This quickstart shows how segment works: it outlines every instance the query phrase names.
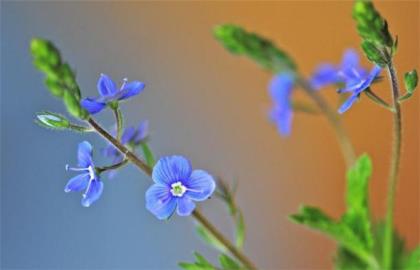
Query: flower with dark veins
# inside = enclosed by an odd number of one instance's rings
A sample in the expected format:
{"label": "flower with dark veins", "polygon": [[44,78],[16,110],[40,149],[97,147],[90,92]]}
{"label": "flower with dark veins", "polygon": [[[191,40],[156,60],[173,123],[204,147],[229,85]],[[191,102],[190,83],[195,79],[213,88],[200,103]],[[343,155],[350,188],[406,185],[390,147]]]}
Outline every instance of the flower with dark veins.
{"label": "flower with dark veins", "polygon": [[92,153],[93,149],[90,143],[86,141],[83,142],[78,145],[78,168],[72,168],[66,165],[66,170],[78,171],[80,174],[70,179],[65,187],[65,192],[79,192],[83,191],[81,203],[83,206],[88,207],[94,202],[99,199],[103,191],[103,183],[100,179],[95,170],[95,167],[92,160]]}
{"label": "flower with dark veins", "polygon": [[105,108],[107,104],[124,100],[141,93],[145,86],[144,82],[136,81],[129,82],[124,78],[122,86],[118,90],[114,81],[108,76],[102,73],[97,83],[97,88],[100,96],[95,98],[86,98],[81,101],[81,106],[85,109],[91,114],[95,114],[101,111]]}
{"label": "flower with dark veins", "polygon": [[153,169],[152,176],[154,183],[146,192],[146,208],[159,219],[167,219],[176,211],[179,216],[187,216],[191,214],[195,208],[195,201],[203,201],[209,198],[215,190],[216,186],[215,182],[212,176],[203,170],[192,170],[191,164],[189,160],[182,156],[178,156],[174,155],[161,158],[156,164]]}

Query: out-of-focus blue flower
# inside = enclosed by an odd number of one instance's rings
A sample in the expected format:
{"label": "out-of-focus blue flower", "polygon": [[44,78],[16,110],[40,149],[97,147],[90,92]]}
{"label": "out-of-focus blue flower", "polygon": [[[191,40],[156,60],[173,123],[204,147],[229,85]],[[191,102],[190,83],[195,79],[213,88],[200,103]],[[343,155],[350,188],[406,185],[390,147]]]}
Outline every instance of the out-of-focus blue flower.
{"label": "out-of-focus blue flower", "polygon": [[291,95],[294,85],[294,78],[292,74],[288,73],[282,73],[275,76],[272,80],[269,86],[269,90],[273,102],[273,106],[269,113],[269,117],[272,122],[276,125],[278,131],[281,135],[286,136],[290,134],[291,130],[291,126],[293,115],[293,111],[291,103]]}
{"label": "out-of-focus blue flower", "polygon": [[160,159],[153,168],[152,176],[154,183],[146,192],[146,208],[159,219],[168,219],[174,212],[176,208],[177,215],[186,216],[190,215],[195,208],[195,201],[203,201],[209,198],[215,190],[216,185],[212,176],[205,171],[201,170],[192,170],[190,161],[184,157],[180,156],[167,156]]}
{"label": "out-of-focus blue flower", "polygon": [[[141,121],[137,127],[129,127],[124,130],[120,140],[123,145],[129,145],[136,146],[143,142],[147,139],[149,132],[149,123],[146,119],[145,121]],[[108,146],[101,150],[104,156],[112,159],[112,163],[115,164],[120,162],[123,160],[123,156],[112,144],[108,144]],[[117,170],[109,170],[108,173],[108,177],[111,178],[115,176]],[[110,132],[115,138],[117,132],[115,126]]]}
{"label": "out-of-focus blue flower", "polygon": [[338,111],[341,114],[347,111],[359,97],[361,93],[369,87],[378,76],[379,75],[381,71],[381,67],[376,65],[368,74],[363,76],[360,74],[357,75],[358,79],[353,79],[352,78],[351,83],[346,83],[346,87],[342,89],[339,90],[340,93],[345,92],[350,92],[351,96],[342,104]]}
{"label": "out-of-focus blue flower", "polygon": [[66,164],[66,170],[71,170],[80,172],[80,174],[70,179],[65,187],[64,191],[66,192],[75,191],[79,192],[84,190],[82,197],[81,204],[86,207],[88,207],[94,202],[99,199],[103,191],[103,183],[98,176],[95,171],[95,167],[92,160],[92,147],[90,143],[86,141],[83,142],[78,145],[78,168],[71,168]]}
{"label": "out-of-focus blue flower", "polygon": [[120,89],[118,89],[114,81],[108,76],[102,73],[97,83],[97,88],[100,96],[95,98],[86,98],[81,101],[82,107],[86,109],[90,114],[95,114],[99,112],[104,109],[109,102],[123,100],[139,94],[144,89],[145,85],[143,82],[137,81],[127,82],[127,79],[124,79],[123,83]]}

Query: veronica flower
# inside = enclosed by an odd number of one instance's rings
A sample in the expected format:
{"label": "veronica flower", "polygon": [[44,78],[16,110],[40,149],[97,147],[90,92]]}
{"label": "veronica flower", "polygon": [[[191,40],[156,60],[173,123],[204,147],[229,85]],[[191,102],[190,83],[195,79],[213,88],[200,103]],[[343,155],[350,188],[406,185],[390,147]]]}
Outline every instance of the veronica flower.
{"label": "veronica flower", "polygon": [[103,183],[98,176],[95,171],[95,167],[92,161],[92,147],[90,143],[86,141],[83,142],[78,145],[78,168],[71,168],[66,164],[66,170],[78,171],[80,174],[70,179],[64,189],[65,192],[76,191],[78,192],[83,191],[81,203],[83,206],[88,207],[100,197],[103,191]]}
{"label": "veronica flower", "polygon": [[209,198],[215,190],[216,185],[212,176],[205,171],[201,170],[192,170],[190,161],[181,156],[167,156],[160,159],[153,168],[152,176],[154,183],[146,192],[146,208],[159,219],[167,219],[176,211],[179,216],[189,216],[195,208],[195,201],[203,201]]}
{"label": "veronica flower", "polygon": [[127,82],[127,79],[124,79],[122,86],[118,90],[114,81],[108,76],[102,73],[97,83],[97,88],[100,96],[95,98],[86,98],[81,101],[82,107],[86,109],[90,114],[95,114],[99,112],[105,108],[108,103],[127,99],[128,98],[137,95],[144,89],[145,85],[143,82],[137,81]]}
{"label": "veronica flower", "polygon": [[270,119],[277,127],[278,132],[282,135],[285,136],[289,135],[291,131],[291,126],[293,115],[293,109],[291,103],[291,95],[294,85],[294,78],[292,74],[288,73],[282,73],[275,76],[272,80],[269,87],[270,94],[273,101],[273,106],[269,114]]}
{"label": "veronica flower", "polygon": [[[130,144],[128,145],[136,146],[140,144],[146,140],[149,132],[149,122],[146,120],[139,123],[138,127],[129,127],[124,130],[121,139],[121,143],[124,145]],[[102,150],[102,153],[105,157],[112,158],[112,163],[115,164],[121,162],[123,159],[123,155],[111,144],[110,144]],[[115,176],[116,170],[110,170],[108,173],[108,177],[113,178],[111,177]],[[116,127],[111,130],[111,134],[115,137],[117,130],[116,132]]]}

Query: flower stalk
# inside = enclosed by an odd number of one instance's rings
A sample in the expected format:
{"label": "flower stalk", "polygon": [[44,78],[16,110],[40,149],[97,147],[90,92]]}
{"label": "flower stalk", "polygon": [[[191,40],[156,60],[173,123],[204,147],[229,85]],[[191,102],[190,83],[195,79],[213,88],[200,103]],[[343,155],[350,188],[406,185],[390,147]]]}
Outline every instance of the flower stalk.
{"label": "flower stalk", "polygon": [[[224,236],[220,233],[214,225],[197,209],[195,209],[192,214],[195,220],[208,230],[216,239],[222,243],[231,254],[239,261],[240,261],[247,270],[256,270],[257,268],[249,258],[244,254]],[[121,152],[125,156],[125,160],[127,160],[131,162],[147,175],[151,176],[152,172],[152,168],[147,165],[144,161],[139,158],[132,152],[122,144],[97,123],[94,119],[88,118],[87,122],[89,123],[92,128]]]}
{"label": "flower stalk", "polygon": [[391,269],[393,264],[392,260],[393,248],[393,217],[395,202],[395,196],[400,164],[402,137],[402,115],[399,100],[400,92],[395,69],[391,57],[389,59],[387,66],[388,74],[390,79],[392,95],[393,117],[393,137],[392,146],[391,161],[388,184],[387,200],[386,204],[387,206],[385,224],[383,255],[383,267],[387,270]]}

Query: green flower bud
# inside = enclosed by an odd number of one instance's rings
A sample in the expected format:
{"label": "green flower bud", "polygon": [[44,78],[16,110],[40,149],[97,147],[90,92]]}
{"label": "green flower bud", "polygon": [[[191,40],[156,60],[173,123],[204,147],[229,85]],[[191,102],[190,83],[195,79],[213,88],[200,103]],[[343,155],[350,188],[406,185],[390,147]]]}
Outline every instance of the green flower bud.
{"label": "green flower bud", "polygon": [[375,44],[367,40],[364,40],[361,45],[364,52],[368,59],[372,62],[382,67],[386,66],[387,62],[387,61],[381,50],[376,47]]}
{"label": "green flower bud", "polygon": [[58,114],[49,112],[40,112],[42,113],[37,113],[37,123],[44,127],[55,129],[65,129],[70,127],[70,122],[64,117]]}
{"label": "green flower bud", "polygon": [[37,38],[33,38],[31,42],[30,47],[31,52],[37,64],[36,65],[41,67],[42,66],[46,66],[55,67],[61,64],[60,52],[56,49],[52,43],[46,40],[41,39]]}
{"label": "green flower bud", "polygon": [[418,77],[417,72],[415,69],[411,71],[404,74],[404,79],[405,87],[408,93],[412,94],[414,91],[416,87],[418,82]]}
{"label": "green flower bud", "polygon": [[76,118],[85,119],[89,116],[86,110],[81,107],[80,103],[78,98],[68,91],[64,91],[63,100],[64,103],[69,113]]}

